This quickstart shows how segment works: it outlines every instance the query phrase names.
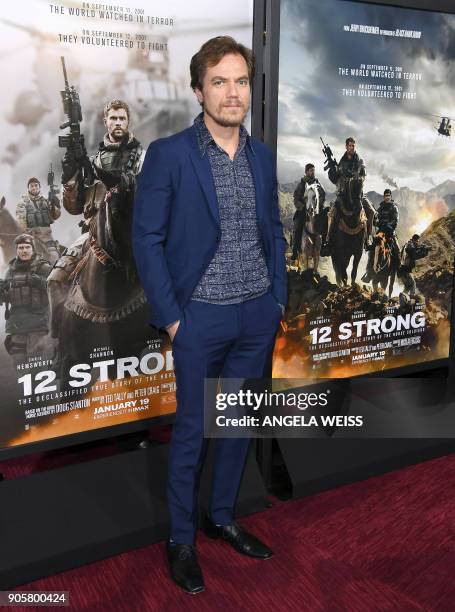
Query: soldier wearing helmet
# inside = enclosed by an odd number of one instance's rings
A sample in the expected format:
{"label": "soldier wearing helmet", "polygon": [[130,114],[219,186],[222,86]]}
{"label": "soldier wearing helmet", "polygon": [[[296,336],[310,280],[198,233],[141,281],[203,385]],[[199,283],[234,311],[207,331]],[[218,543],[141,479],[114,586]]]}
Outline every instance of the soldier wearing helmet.
{"label": "soldier wearing helmet", "polygon": [[398,272],[398,277],[403,284],[403,292],[413,297],[418,293],[415,280],[412,274],[415,268],[417,260],[427,256],[431,249],[430,245],[420,243],[420,237],[418,234],[414,234],[410,240],[405,244],[401,251],[400,266]]}
{"label": "soldier wearing helmet", "polygon": [[9,263],[4,279],[0,284],[1,297],[5,305],[6,332],[5,345],[6,350],[11,356],[15,366],[26,362],[30,357],[39,356],[48,356],[47,352],[51,348],[46,340],[48,333],[48,302],[46,284],[46,280],[51,268],[50,263],[42,258],[36,253],[34,239],[32,235],[25,233],[16,237],[14,241],[16,249],[16,256]]}

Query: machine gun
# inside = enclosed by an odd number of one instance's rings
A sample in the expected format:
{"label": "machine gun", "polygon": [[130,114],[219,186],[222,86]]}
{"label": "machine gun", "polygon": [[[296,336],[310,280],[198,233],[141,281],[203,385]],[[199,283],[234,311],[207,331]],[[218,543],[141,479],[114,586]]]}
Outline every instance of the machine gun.
{"label": "machine gun", "polygon": [[64,176],[61,182],[67,182],[71,177],[66,174],[80,170],[79,180],[83,183],[85,179],[89,185],[94,179],[94,172],[87,154],[85,146],[84,137],[80,130],[80,125],[83,119],[79,95],[74,86],[69,85],[64,57],[62,55],[61,59],[64,79],[65,89],[60,92],[62,99],[64,112],[68,119],[64,124],[60,125],[60,129],[70,128],[69,133],[59,136],[59,147],[66,149],[65,159],[62,164],[63,166]]}
{"label": "machine gun", "polygon": [[330,146],[326,145],[323,140],[322,137],[320,137],[323,147],[322,151],[326,159],[325,162],[324,167],[324,171],[327,171],[329,168],[329,171],[337,169],[338,165],[337,161],[334,157],[331,149]]}

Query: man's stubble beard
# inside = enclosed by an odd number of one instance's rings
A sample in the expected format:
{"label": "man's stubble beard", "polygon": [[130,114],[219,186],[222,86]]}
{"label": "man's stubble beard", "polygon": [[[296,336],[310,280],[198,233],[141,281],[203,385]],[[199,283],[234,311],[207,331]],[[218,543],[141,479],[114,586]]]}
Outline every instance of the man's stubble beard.
{"label": "man's stubble beard", "polygon": [[222,127],[240,127],[243,123],[248,112],[249,108],[249,103],[246,107],[242,104],[243,115],[239,118],[234,118],[224,117],[221,115],[223,106],[221,109],[217,109],[218,112],[216,114],[212,113],[203,103],[202,107],[204,112],[217,124]]}
{"label": "man's stubble beard", "polygon": [[116,130],[115,130],[111,133],[109,133],[109,138],[114,142],[120,142],[125,139],[128,135],[129,131],[128,129],[125,130],[121,129],[122,134],[119,136],[118,137],[115,133]]}

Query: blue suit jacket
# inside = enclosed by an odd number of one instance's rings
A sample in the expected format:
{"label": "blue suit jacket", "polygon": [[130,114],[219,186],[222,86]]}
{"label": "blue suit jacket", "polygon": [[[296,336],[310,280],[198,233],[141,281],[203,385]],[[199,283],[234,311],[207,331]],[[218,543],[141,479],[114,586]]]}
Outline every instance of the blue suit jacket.
{"label": "blue suit jacket", "polygon": [[[215,254],[221,235],[218,203],[210,164],[207,153],[202,156],[199,149],[196,130],[193,126],[172,136],[152,142],[148,148],[138,182],[133,217],[133,249],[138,271],[151,311],[150,324],[162,328],[180,319],[182,310],[190,299],[197,284]],[[258,140],[250,139],[250,144],[245,147],[252,171],[256,193],[257,218],[274,297],[280,304],[287,305],[287,279],[285,263],[285,241],[279,215],[275,164],[272,152]]]}

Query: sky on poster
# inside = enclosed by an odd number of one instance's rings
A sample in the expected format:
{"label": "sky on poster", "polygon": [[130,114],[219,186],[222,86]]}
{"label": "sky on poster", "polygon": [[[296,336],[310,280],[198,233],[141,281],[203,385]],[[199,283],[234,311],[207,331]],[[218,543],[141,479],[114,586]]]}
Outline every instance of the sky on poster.
{"label": "sky on poster", "polygon": [[[135,109],[149,108],[158,113],[167,98],[176,97],[184,103],[172,112],[188,114],[188,126],[201,109],[190,87],[189,63],[192,56],[206,40],[216,35],[229,34],[250,47],[252,40],[253,0],[235,0],[215,6],[210,0],[193,0],[187,3],[180,0],[120,0],[113,4],[144,10],[145,16],[174,18],[174,26],[142,24],[70,15],[68,7],[83,7],[82,0],[50,3],[44,0],[26,0],[6,3],[0,13],[0,72],[2,80],[0,90],[0,129],[2,136],[0,151],[1,196],[5,196],[8,209],[12,212],[27,178],[31,176],[46,177],[49,162],[53,162],[58,179],[62,153],[58,146],[59,125],[64,121],[60,92],[64,87],[60,57],[64,55],[70,84],[75,85],[80,95],[84,120],[81,128],[87,138],[94,124],[101,120],[100,113],[107,100],[122,97],[128,101],[132,109],[132,128],[134,133],[138,124]],[[146,35],[148,42],[167,42],[168,77],[161,81],[131,62],[140,52],[119,47],[80,45],[83,29],[98,32],[129,33],[135,41],[137,35]],[[72,216],[64,214],[54,226],[54,236],[66,245],[78,236],[80,229]],[[163,65],[165,53],[151,50],[149,58],[152,66]],[[77,42],[62,42],[58,34],[78,36]],[[50,11],[51,4],[65,7],[63,15]],[[140,132],[136,134],[146,147],[150,140]],[[90,6],[110,5],[112,2],[86,3]]]}
{"label": "sky on poster", "polygon": [[[454,90],[455,84],[455,16],[450,15],[334,0],[281,0],[278,166],[279,179],[283,184],[302,177],[304,164],[310,161],[316,164],[318,173],[323,174],[323,156],[321,150],[320,135],[331,146],[337,159],[343,154],[345,137],[352,135],[356,138],[359,152],[366,162],[368,177],[367,190],[384,190],[383,173],[393,178],[399,186],[424,191],[452,177],[455,160],[455,138],[440,137],[434,128],[438,120],[430,114],[455,116]],[[359,68],[361,63],[404,67],[402,71],[422,73],[422,81],[405,81],[417,95],[416,100],[396,100],[353,98],[341,96],[340,89],[363,83],[403,84],[397,81],[340,77],[338,67]],[[422,39],[396,38],[343,31],[345,26],[352,24],[378,26],[385,30],[406,29],[422,31]]]}
{"label": "sky on poster", "polygon": [[[35,78],[34,63],[38,46],[54,47],[54,54],[57,58],[66,47],[68,57],[72,52],[86,72],[106,70],[106,59],[97,47],[59,44],[58,33],[80,34],[82,29],[138,33],[142,31],[152,39],[154,35],[169,35],[168,45],[170,61],[170,80],[184,80],[189,98],[193,96],[188,83],[189,66],[187,61],[206,39],[216,34],[228,33],[251,47],[252,36],[253,0],[232,0],[228,3],[219,3],[215,6],[211,0],[193,0],[187,3],[180,0],[156,0],[152,2],[144,0],[90,3],[84,4],[111,5],[144,9],[145,15],[174,18],[175,27],[137,24],[69,16],[67,7],[82,7],[83,1],[50,2],[46,0],[28,0],[16,2],[9,2],[2,7],[0,18],[0,63],[3,87],[0,93],[3,107],[13,102],[16,95],[18,82],[28,89]],[[111,71],[115,69],[120,70],[126,66],[127,54],[124,49],[104,49],[111,59],[107,69]],[[51,13],[50,4],[65,6],[66,16]],[[52,65],[41,67],[52,73]],[[199,109],[196,102],[194,108]],[[46,57],[51,57],[50,51]]]}

